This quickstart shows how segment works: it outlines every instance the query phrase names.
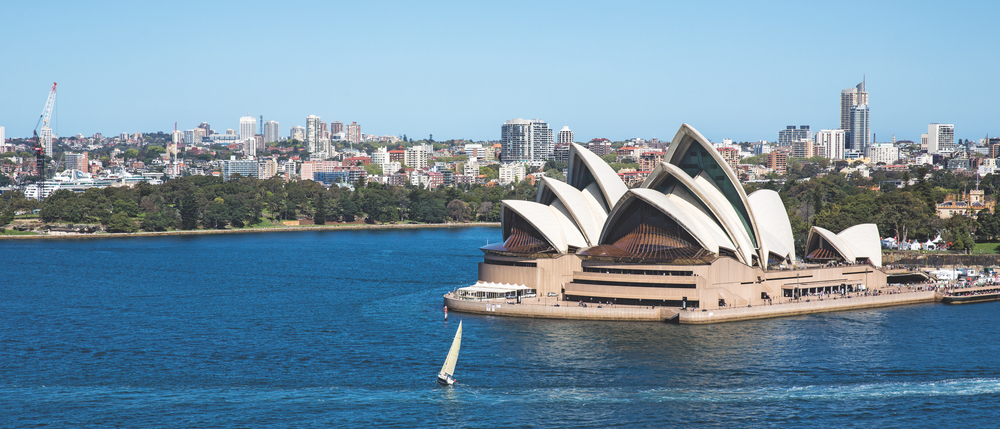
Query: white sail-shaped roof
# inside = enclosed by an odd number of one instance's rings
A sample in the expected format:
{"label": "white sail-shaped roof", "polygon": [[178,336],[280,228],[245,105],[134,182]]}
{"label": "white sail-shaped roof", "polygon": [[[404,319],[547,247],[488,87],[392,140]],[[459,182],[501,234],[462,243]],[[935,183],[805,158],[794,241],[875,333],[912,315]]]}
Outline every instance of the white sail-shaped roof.
{"label": "white sail-shaped roof", "polygon": [[629,190],[615,171],[601,158],[589,150],[575,143],[570,143],[568,175],[567,180],[568,184],[582,191],[595,182],[601,191],[601,202],[606,211],[610,212],[613,207],[624,194]]}
{"label": "white sail-shaped roof", "polygon": [[[717,254],[719,250],[720,244],[717,239],[726,239],[725,235],[717,228],[714,232],[712,226],[718,228],[712,220],[705,217],[700,210],[692,210],[682,199],[669,197],[655,190],[637,188],[627,192],[621,203],[617,205],[609,216],[609,224],[615,222],[622,213],[626,212],[633,199],[644,201],[672,219],[697,241],[702,248]],[[610,228],[605,230],[601,238],[601,244],[609,239]],[[723,245],[728,248],[734,247],[727,240]]]}
{"label": "white sail-shaped roof", "polygon": [[850,262],[854,262],[856,257],[851,247],[841,239],[841,237],[826,229],[821,227],[813,226],[810,230],[807,240],[806,251],[807,256],[814,250],[820,247],[819,239],[824,240],[831,245],[844,260]]}
{"label": "white sail-shaped roof", "polygon": [[[536,229],[558,253],[567,253],[569,246],[580,248],[587,247],[587,242],[572,220],[559,208],[529,201],[511,200],[504,200],[503,205],[503,210],[509,210],[515,213]],[[503,231],[506,239],[510,229],[508,225],[503,225]],[[505,222],[508,216],[502,216]]]}
{"label": "white sail-shaped roof", "polygon": [[735,210],[754,247],[755,252],[761,257],[762,266],[766,266],[767,248],[758,238],[760,234],[744,190],[735,173],[709,141],[696,130],[688,124],[682,124],[667,150],[664,157],[664,162],[677,166],[691,177],[704,176],[717,188],[725,199]]}
{"label": "white sail-shaped roof", "polygon": [[[725,232],[730,242],[736,245],[735,252],[739,261],[751,266],[756,249],[733,206],[729,203],[719,190],[707,179],[700,176],[693,178],[677,166],[663,162],[650,173],[640,189],[652,188],[665,193],[675,193],[690,200],[691,196],[695,197],[697,204],[692,201],[692,205],[698,205],[707,210],[711,217]],[[667,178],[676,178],[676,184],[683,187],[683,194],[677,190],[671,189],[663,189],[662,185]]]}
{"label": "white sail-shaped roof", "polygon": [[785,207],[778,193],[772,190],[762,189],[749,195],[748,199],[764,243],[765,243],[769,252],[780,256],[788,261],[795,260],[794,238]]}
{"label": "white sail-shaped roof", "polygon": [[548,177],[543,177],[539,185],[538,196],[536,201],[542,204],[553,204],[557,201],[565,207],[570,217],[583,235],[589,245],[596,245],[606,218],[607,214],[597,200],[590,198],[581,191],[561,181]]}
{"label": "white sail-shaped roof", "polygon": [[880,237],[877,225],[870,223],[855,225],[844,230],[837,234],[837,235],[844,243],[850,247],[856,258],[867,258],[875,267],[882,267],[882,254],[880,242]]}

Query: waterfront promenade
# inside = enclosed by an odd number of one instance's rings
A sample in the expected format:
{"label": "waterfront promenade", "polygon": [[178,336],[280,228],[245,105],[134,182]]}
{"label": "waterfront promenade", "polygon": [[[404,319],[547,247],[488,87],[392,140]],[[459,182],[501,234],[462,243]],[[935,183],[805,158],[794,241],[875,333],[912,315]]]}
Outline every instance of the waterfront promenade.
{"label": "waterfront promenade", "polygon": [[852,293],[846,295],[805,297],[798,300],[780,299],[769,305],[738,307],[729,307],[707,310],[693,308],[685,309],[673,307],[639,306],[587,303],[585,307],[576,302],[562,301],[555,297],[526,298],[519,304],[507,299],[477,300],[458,299],[451,293],[444,295],[444,304],[451,310],[468,313],[522,317],[588,320],[625,321],[652,321],[661,322],[672,321],[683,324],[707,324],[793,316],[827,312],[853,310],[935,302],[937,298],[934,290],[920,290],[924,288],[885,288],[877,294]]}

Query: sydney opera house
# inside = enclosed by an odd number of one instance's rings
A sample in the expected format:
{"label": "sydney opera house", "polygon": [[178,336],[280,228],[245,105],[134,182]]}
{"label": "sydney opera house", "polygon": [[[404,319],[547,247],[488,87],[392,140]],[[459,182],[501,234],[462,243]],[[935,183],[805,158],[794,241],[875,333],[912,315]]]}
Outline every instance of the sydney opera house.
{"label": "sydney opera house", "polygon": [[734,172],[709,141],[691,126],[683,124],[669,146],[662,161],[638,188],[629,189],[601,157],[578,145],[572,144],[566,182],[545,177],[540,184],[535,201],[504,201],[502,219],[502,243],[484,246],[484,259],[479,265],[479,284],[510,285],[558,300],[709,309],[762,304],[770,300],[817,292],[838,292],[885,286],[886,274],[882,271],[878,229],[872,224],[857,225],[837,234],[821,228],[813,228],[808,235],[805,255],[796,256],[792,231],[784,205],[776,191],[760,190],[747,195]]}

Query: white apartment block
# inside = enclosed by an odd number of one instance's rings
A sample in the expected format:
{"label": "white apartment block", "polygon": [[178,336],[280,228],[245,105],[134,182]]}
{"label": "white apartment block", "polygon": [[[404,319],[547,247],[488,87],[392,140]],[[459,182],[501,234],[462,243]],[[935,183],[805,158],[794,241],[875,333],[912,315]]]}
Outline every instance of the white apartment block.
{"label": "white apartment block", "polygon": [[465,164],[463,170],[464,175],[468,176],[472,176],[474,177],[479,175],[479,168],[478,158],[470,156],[468,160]]}
{"label": "white apartment block", "polygon": [[250,116],[245,116],[240,118],[239,135],[241,141],[245,141],[250,140],[256,135],[256,119]]}
{"label": "white apartment block", "polygon": [[405,149],[404,162],[408,167],[419,169],[427,167],[427,162],[428,154],[426,149],[422,144]]}
{"label": "white apartment block", "polygon": [[524,179],[526,172],[524,163],[511,163],[507,164],[501,165],[499,172],[498,182],[504,185],[518,182]]}
{"label": "white apartment block", "polygon": [[501,157],[503,162],[531,161],[546,160],[551,158],[554,151],[554,143],[552,131],[544,121],[537,119],[526,120],[518,118],[506,121],[501,128]]}
{"label": "white apartment block", "polygon": [[922,135],[922,145],[926,143],[927,153],[931,154],[942,153],[942,152],[949,153],[955,151],[954,130],[954,124],[946,124],[930,123],[927,134]]}
{"label": "white apartment block", "polygon": [[300,141],[304,141],[306,137],[306,131],[304,127],[300,126],[293,126],[290,130],[289,139],[299,140]]}
{"label": "white apartment block", "polygon": [[899,149],[893,143],[876,143],[871,145],[870,145],[866,151],[865,156],[873,163],[883,163],[887,165],[895,164],[899,159]]}
{"label": "white apartment block", "polygon": [[815,135],[815,142],[817,153],[830,159],[835,160],[839,160],[844,159],[846,132],[843,130],[820,130]]}
{"label": "white apartment block", "polygon": [[574,142],[574,134],[568,126],[564,126],[558,133],[558,143],[561,145],[567,145]]}
{"label": "white apartment block", "polygon": [[381,166],[383,175],[388,175],[393,174],[397,172],[401,169],[401,165],[398,161],[394,161],[388,162],[378,164]]}
{"label": "white apartment block", "polygon": [[388,163],[390,158],[389,157],[388,151],[386,147],[379,147],[372,153],[371,162],[374,164],[380,165]]}
{"label": "white apartment block", "polygon": [[280,141],[280,137],[279,122],[273,120],[269,120],[263,123],[264,131],[264,143],[270,143]]}

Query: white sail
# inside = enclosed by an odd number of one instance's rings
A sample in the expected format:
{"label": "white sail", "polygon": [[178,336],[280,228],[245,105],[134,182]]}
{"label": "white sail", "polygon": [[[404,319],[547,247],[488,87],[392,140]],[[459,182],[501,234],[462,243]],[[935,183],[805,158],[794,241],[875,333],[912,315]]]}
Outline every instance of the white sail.
{"label": "white sail", "polygon": [[461,343],[462,329],[462,324],[460,320],[460,324],[444,364],[441,370],[440,376],[453,376],[457,362]]}

